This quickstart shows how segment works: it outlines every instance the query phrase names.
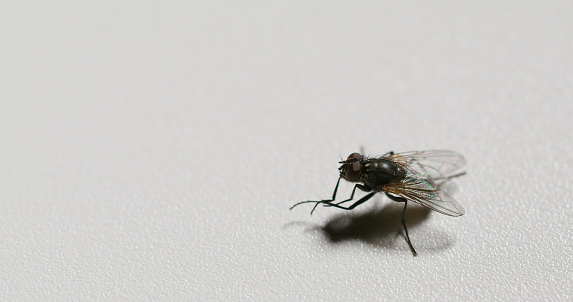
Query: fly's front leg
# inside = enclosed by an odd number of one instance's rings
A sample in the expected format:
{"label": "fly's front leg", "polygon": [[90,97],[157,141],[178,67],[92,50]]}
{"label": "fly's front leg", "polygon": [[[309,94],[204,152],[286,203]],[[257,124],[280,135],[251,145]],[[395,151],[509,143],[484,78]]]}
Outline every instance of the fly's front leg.
{"label": "fly's front leg", "polygon": [[[349,201],[352,200],[355,193],[356,189],[357,188],[365,192],[370,192],[373,190],[369,187],[364,185],[358,184],[356,184],[351,194],[350,198],[347,199],[343,201],[335,203],[338,205]],[[329,206],[328,204],[327,206]]]}
{"label": "fly's front leg", "polygon": [[358,200],[357,202],[348,207],[344,207],[339,205],[340,204],[332,203],[326,203],[325,202],[326,206],[330,206],[346,210],[351,210],[358,206],[359,205],[365,202],[374,196],[377,192],[372,192]]}
{"label": "fly's front leg", "polygon": [[315,205],[312,211],[311,212],[311,216],[314,211],[319,203],[325,203],[329,204],[333,201],[335,200],[336,196],[340,181],[341,178],[339,177],[332,196],[332,199],[328,199],[317,201],[305,201],[297,203],[290,208],[291,211],[294,207],[295,207],[301,204],[308,203],[315,203]]}
{"label": "fly's front leg", "polygon": [[403,197],[399,197],[390,195],[391,194],[386,193],[387,196],[392,200],[398,202],[404,202],[404,206],[403,213],[401,221],[405,231],[407,242],[412,251],[414,256],[418,256],[410,240],[408,232],[406,225],[405,215],[407,206],[407,199]]}

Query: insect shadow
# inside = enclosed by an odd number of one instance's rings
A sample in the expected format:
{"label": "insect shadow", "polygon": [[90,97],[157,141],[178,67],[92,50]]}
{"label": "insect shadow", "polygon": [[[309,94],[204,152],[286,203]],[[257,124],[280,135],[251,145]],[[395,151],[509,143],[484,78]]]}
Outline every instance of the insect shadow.
{"label": "insect shadow", "polygon": [[[313,225],[301,222],[293,222],[288,225],[302,224],[310,226],[306,229],[318,231],[323,234],[329,244],[337,245],[342,243],[356,241],[368,244],[379,248],[402,250],[408,248],[404,244],[404,235],[402,228],[401,220],[403,208],[400,203],[390,202],[381,207],[374,207],[368,210],[361,212],[343,212],[330,218],[324,225]],[[422,206],[415,205],[409,208],[406,214],[408,225],[415,229],[426,221],[432,212],[430,209]],[[420,245],[428,252],[445,250],[452,246],[454,241],[447,233],[440,232],[440,239],[429,242],[420,242]],[[432,238],[436,239],[435,235]]]}
{"label": "insect shadow", "polygon": [[[339,215],[334,216],[323,225],[315,228],[320,231],[331,244],[338,244],[350,241],[357,241],[369,244],[373,246],[389,249],[408,249],[403,244],[405,237],[402,230],[401,220],[403,208],[400,203],[390,202],[381,207],[374,207],[367,211],[358,213],[344,212]],[[409,227],[415,229],[429,218],[432,210],[426,207],[416,205],[410,207],[406,213],[406,217]],[[445,250],[454,244],[454,240],[446,233],[441,232],[439,237],[431,236],[435,239],[429,242],[420,242],[419,245],[426,251],[438,251]]]}
{"label": "insect shadow", "polygon": [[[357,241],[369,244],[373,246],[389,249],[407,249],[403,245],[404,235],[402,231],[401,219],[403,208],[400,203],[385,201],[387,202],[383,207],[375,206],[366,211],[358,212],[343,211],[329,219],[324,225],[314,225],[310,223],[301,221],[288,223],[285,227],[297,225],[304,225],[308,226],[307,230],[318,231],[323,234],[330,244],[339,244],[351,241]],[[413,230],[425,222],[433,211],[429,208],[414,204],[407,209],[406,216],[409,225]],[[454,244],[454,240],[447,232],[433,231],[439,234],[438,237],[432,236],[433,240],[430,242],[419,242],[426,252],[446,250]],[[460,190],[455,180],[438,184],[441,189],[445,189],[450,193],[455,194]],[[375,199],[386,199],[381,196]]]}
{"label": "insect shadow", "polygon": [[[335,243],[350,240],[358,240],[363,241],[377,245],[381,243],[387,243],[393,240],[397,236],[402,236],[402,231],[401,218],[403,209],[400,204],[391,203],[386,205],[381,208],[373,208],[365,212],[359,213],[343,213],[332,218],[319,228],[330,242]],[[428,218],[431,210],[424,207],[417,207],[410,208],[406,214],[408,223],[413,229]]]}

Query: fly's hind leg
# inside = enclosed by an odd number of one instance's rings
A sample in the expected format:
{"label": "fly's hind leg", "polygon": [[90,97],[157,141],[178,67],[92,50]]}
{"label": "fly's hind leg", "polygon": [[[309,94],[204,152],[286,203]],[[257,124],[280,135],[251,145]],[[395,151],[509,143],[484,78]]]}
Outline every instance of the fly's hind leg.
{"label": "fly's hind leg", "polygon": [[407,199],[403,197],[399,197],[390,195],[391,194],[386,193],[387,196],[392,200],[398,202],[404,202],[404,206],[403,213],[401,221],[405,231],[407,242],[412,251],[413,255],[417,257],[417,254],[410,240],[406,224],[405,216],[407,207]]}

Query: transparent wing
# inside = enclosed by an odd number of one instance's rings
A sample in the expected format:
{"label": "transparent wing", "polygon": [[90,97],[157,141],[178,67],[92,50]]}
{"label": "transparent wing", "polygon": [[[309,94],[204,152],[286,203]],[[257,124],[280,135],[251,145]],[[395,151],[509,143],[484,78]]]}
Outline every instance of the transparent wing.
{"label": "transparent wing", "polygon": [[433,179],[444,178],[458,170],[465,165],[466,162],[464,157],[460,154],[454,151],[448,150],[430,150],[426,151],[415,151],[398,153],[385,157],[400,164],[413,174],[415,178],[431,178]]}
{"label": "transparent wing", "polygon": [[453,198],[448,194],[440,190],[438,186],[434,183],[432,179],[426,178],[415,178],[415,175],[410,174],[407,178],[399,182],[393,183],[388,185],[383,188],[384,191],[397,196],[403,197],[440,213],[451,216],[460,216],[466,212],[461,205]]}

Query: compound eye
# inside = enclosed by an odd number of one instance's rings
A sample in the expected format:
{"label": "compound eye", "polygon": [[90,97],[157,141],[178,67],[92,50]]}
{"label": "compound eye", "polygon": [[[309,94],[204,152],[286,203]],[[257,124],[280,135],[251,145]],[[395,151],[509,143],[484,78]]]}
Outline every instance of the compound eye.
{"label": "compound eye", "polygon": [[347,159],[347,160],[356,159],[360,159],[358,160],[362,159],[362,155],[359,153],[353,153],[349,155]]}
{"label": "compound eye", "polygon": [[352,162],[354,163],[349,163],[347,164],[347,168],[345,174],[345,179],[350,182],[356,182],[360,178],[360,174],[362,167],[361,163],[359,162]]}

